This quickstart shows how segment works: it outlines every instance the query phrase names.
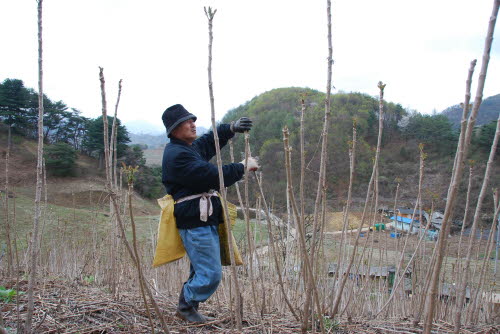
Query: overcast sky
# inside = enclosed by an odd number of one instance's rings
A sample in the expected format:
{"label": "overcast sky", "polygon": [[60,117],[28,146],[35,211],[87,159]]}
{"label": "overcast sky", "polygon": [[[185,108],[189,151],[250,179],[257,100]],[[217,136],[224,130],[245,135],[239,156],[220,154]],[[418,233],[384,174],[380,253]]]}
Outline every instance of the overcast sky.
{"label": "overcast sky", "polygon": [[[208,26],[203,7],[212,6],[218,10],[214,20],[213,72],[216,115],[218,120],[229,110],[268,90],[292,86],[326,90],[327,48],[326,0],[217,0],[213,1],[149,0],[136,1],[124,0],[45,0],[43,24],[44,52],[44,91],[52,100],[63,100],[68,106],[81,110],[86,117],[98,117],[101,112],[98,66],[104,67],[109,110],[113,109],[116,100],[118,79],[124,79],[119,116],[126,123],[144,121],[161,126],[161,113],[170,105],[179,103],[198,116],[198,125],[207,127],[211,124],[207,74],[208,54]],[[385,99],[424,113],[438,111],[464,100],[466,74],[471,60],[478,59],[475,83],[479,72],[492,0],[333,0],[332,5],[333,41],[333,78],[334,92],[363,92],[374,96],[378,94],[377,83],[380,79],[386,84]],[[26,86],[37,89],[37,4],[35,0],[0,0],[0,81],[9,78],[23,79]],[[494,39],[484,97],[500,93],[500,45]]]}

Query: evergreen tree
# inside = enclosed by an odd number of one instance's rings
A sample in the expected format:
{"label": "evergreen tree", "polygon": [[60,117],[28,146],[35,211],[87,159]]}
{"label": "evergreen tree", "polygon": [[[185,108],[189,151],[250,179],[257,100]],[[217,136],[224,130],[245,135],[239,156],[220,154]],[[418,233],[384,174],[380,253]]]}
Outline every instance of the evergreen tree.
{"label": "evergreen tree", "polygon": [[5,79],[0,85],[0,119],[6,124],[10,125],[16,132],[21,133],[27,126],[26,112],[29,104],[29,91],[25,88],[22,80],[14,79]]}
{"label": "evergreen tree", "polygon": [[[99,158],[99,165],[103,167],[104,147],[103,138],[104,136],[102,115],[97,118],[89,121],[88,120],[86,137],[83,138],[82,147],[89,155]],[[123,157],[127,147],[126,143],[130,142],[130,140],[125,126],[122,126],[120,120],[117,118],[117,157]],[[112,129],[113,118],[108,115],[108,140],[110,140]]]}
{"label": "evergreen tree", "polygon": [[44,155],[46,167],[49,172],[54,175],[59,176],[70,176],[74,175],[74,169],[77,156],[76,152],[72,146],[68,144],[60,142],[46,147]]}
{"label": "evergreen tree", "polygon": [[[480,127],[480,132],[479,136],[477,140],[477,143],[480,148],[486,152],[490,152],[494,137],[497,125],[497,121],[493,121],[488,124],[484,125]],[[500,146],[498,146],[497,149],[497,154],[500,154]]]}

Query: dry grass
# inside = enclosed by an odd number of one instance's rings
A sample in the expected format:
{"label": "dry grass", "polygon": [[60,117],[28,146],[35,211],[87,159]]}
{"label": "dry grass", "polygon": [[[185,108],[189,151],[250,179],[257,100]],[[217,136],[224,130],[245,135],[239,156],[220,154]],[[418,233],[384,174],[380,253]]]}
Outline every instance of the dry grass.
{"label": "dry grass", "polygon": [[[328,232],[341,231],[343,227],[343,212],[331,212],[327,214],[327,220],[326,231]],[[348,219],[348,229],[354,229],[358,228],[361,222],[361,212],[350,212]]]}
{"label": "dry grass", "polygon": [[[69,282],[58,279],[47,279],[38,285],[35,292],[35,302],[34,323],[37,328],[36,333],[67,333],[151,333],[145,309],[138,291],[133,288],[123,291],[119,299],[115,298],[103,289],[86,281],[77,281]],[[175,298],[158,294],[157,301],[163,311],[171,333],[234,333],[230,311],[226,304],[218,304],[213,300],[203,305],[201,309],[202,313],[216,317],[214,321],[201,325],[190,325],[175,317]],[[404,319],[370,320],[341,318],[340,322],[327,321],[326,325],[330,333],[422,333],[421,327],[414,327]],[[298,333],[301,325],[292,318],[275,313],[265,314],[262,318],[245,308],[243,316],[243,329],[241,333]],[[4,315],[5,325],[9,333],[14,333],[17,326],[16,303],[15,300],[3,304],[1,311]],[[468,328],[460,333],[498,333],[500,327],[491,325]],[[435,323],[437,333],[452,333],[451,325],[441,320]],[[25,315],[27,302],[25,294],[20,294],[19,305],[21,320]],[[15,279],[4,279],[2,283],[8,288],[15,286]],[[20,291],[26,291],[27,281],[20,281]],[[156,330],[160,332],[159,320],[154,319]]]}

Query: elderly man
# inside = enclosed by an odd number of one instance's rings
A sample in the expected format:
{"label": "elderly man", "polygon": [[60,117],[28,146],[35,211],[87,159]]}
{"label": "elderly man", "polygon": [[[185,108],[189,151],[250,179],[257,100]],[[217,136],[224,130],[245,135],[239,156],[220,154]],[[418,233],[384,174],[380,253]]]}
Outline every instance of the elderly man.
{"label": "elderly man", "polygon": [[[223,223],[223,211],[221,202],[216,192],[219,188],[219,178],[218,167],[208,162],[216,153],[214,136],[212,131],[202,136],[197,138],[195,121],[197,117],[190,113],[181,105],[177,104],[167,108],[161,117],[171,142],[165,146],[162,164],[162,181],[166,188],[167,193],[171,195],[176,202],[174,209],[178,230],[191,263],[189,277],[181,290],[176,315],[186,321],[198,323],[211,320],[198,312],[199,303],[207,300],[216,290],[220,282],[222,274],[218,225]],[[245,170],[257,171],[258,165],[254,158],[249,158],[246,168],[244,162],[227,164],[222,167],[225,187],[227,187],[242,179]],[[253,122],[249,119],[244,117],[230,124],[220,124],[217,128],[220,147],[224,147],[236,132],[242,133],[251,129]]]}

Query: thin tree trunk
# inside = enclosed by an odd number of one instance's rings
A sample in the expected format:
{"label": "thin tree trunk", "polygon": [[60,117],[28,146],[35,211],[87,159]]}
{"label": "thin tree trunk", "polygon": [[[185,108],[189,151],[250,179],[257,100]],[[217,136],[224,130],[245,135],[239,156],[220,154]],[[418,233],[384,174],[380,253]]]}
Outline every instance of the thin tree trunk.
{"label": "thin tree trunk", "polygon": [[[136,229],[132,206],[132,196],[133,190],[134,174],[137,170],[130,166],[126,170],[128,174],[128,199],[129,213],[132,230],[133,244],[132,242],[136,262],[136,266],[140,288],[141,293],[150,325],[151,329],[151,333],[154,334],[155,332],[150,311],[145,292],[145,280],[142,271],[140,260],[140,256],[137,247],[137,242]],[[115,115],[116,118],[116,112]]]}
{"label": "thin tree trunk", "polygon": [[[339,273],[342,267],[343,247],[344,240],[346,237],[349,219],[350,207],[352,203],[352,187],[354,180],[355,162],[355,158],[357,138],[357,129],[356,131],[357,122],[355,118],[353,121],[352,135],[352,139],[351,144],[349,149],[350,167],[350,171],[347,201],[346,205],[344,209],[343,220],[342,234],[340,243],[339,247],[339,251],[337,265],[337,269],[334,276],[332,289],[331,296],[331,309],[333,306],[334,297],[335,289],[335,285],[337,281]],[[329,311],[332,312],[332,309]]]}
{"label": "thin tree trunk", "polygon": [[32,322],[34,305],[33,294],[34,286],[36,282],[37,266],[37,257],[39,249],[38,241],[39,239],[39,224],[41,216],[42,173],[43,155],[44,144],[43,141],[43,117],[44,113],[43,98],[43,55],[42,28],[42,8],[43,0],[38,0],[38,80],[39,91],[38,94],[38,106],[39,110],[38,117],[38,139],[37,162],[37,177],[35,195],[35,207],[33,229],[30,245],[30,269],[28,285],[28,304],[25,327],[25,332],[29,334],[32,330]]}
{"label": "thin tree trunk", "polygon": [[111,155],[112,159],[110,161],[111,165],[110,170],[112,174],[112,179],[115,190],[118,188],[117,181],[117,135],[118,130],[117,115],[118,108],[121,96],[122,86],[122,79],[120,79],[118,85],[118,93],[117,100],[115,106],[114,116],[113,120],[111,137],[110,141],[111,147]]}
{"label": "thin tree trunk", "polygon": [[274,234],[272,231],[272,220],[269,214],[270,211],[266,201],[264,195],[262,188],[261,182],[255,173],[254,173],[258,186],[262,202],[264,206],[264,210],[266,217],[268,229],[268,235],[271,251],[275,265],[278,278],[278,283],[284,299],[287,306],[294,317],[298,321],[300,321],[300,317],[298,316],[289,299],[284,288],[284,286],[281,269],[280,268],[274,241]]}
{"label": "thin tree trunk", "polygon": [[[427,232],[430,223],[427,224],[426,227],[421,235],[415,250],[412,256],[404,270],[401,274],[401,278],[399,278],[400,271],[404,264],[404,256],[407,243],[409,237],[412,231],[412,228],[415,215],[415,211],[417,208],[421,198],[421,193],[423,181],[424,171],[424,163],[427,155],[423,151],[423,144],[419,144],[420,157],[419,179],[417,200],[412,217],[412,220],[410,226],[401,255],[395,274],[395,284],[391,294],[389,298],[386,302],[384,306],[377,312],[375,316],[378,316],[389,304],[393,298],[396,292],[399,285],[404,279],[405,275],[417,253],[420,245]],[[422,221],[420,213],[420,227]],[[397,215],[396,220],[397,222]],[[421,233],[421,226],[420,231]],[[404,291],[404,284],[403,289]]]}
{"label": "thin tree trunk", "polygon": [[[331,99],[332,77],[332,67],[333,63],[332,52],[332,40],[331,17],[331,0],[327,0],[327,25],[328,33],[327,37],[328,41],[327,76],[327,82],[325,104],[325,112],[322,135],[322,139],[321,156],[319,177],[314,209],[312,239],[311,246],[310,262],[313,267],[315,263],[314,259],[316,250],[317,240],[318,223],[320,212],[321,199],[323,191],[326,186],[326,169],[328,156],[327,152],[328,140],[328,135],[331,113]],[[314,276],[311,277],[306,276],[307,278],[307,288],[304,312],[305,310],[304,319],[308,319],[309,317],[309,308],[312,289],[312,285],[317,283]],[[312,269],[313,275],[314,275],[314,267]],[[307,320],[304,325],[307,327]]]}
{"label": "thin tree trunk", "polygon": [[[290,155],[291,147],[289,146],[288,135],[288,130],[286,126],[283,130],[284,139],[285,161],[288,191],[293,211],[295,216],[295,220],[298,221],[298,210],[293,191],[293,187],[291,173],[291,159]],[[300,244],[303,250],[302,254],[304,255],[303,261],[306,268],[306,275],[310,277],[314,277],[313,266],[307,255],[306,247],[304,225],[299,227]],[[325,333],[323,317],[321,313],[322,309],[319,302],[319,296],[316,284],[312,284],[310,287],[312,291],[318,312],[320,313],[318,318],[320,323],[321,332]],[[303,333],[307,332],[307,321],[302,318],[303,323],[301,329]],[[308,313],[308,309],[307,305],[304,305],[304,318]]]}
{"label": "thin tree trunk", "polygon": [[5,229],[7,248],[7,273],[9,277],[13,274],[14,270],[13,269],[13,256],[11,236],[10,216],[9,198],[9,163],[11,144],[11,125],[8,129],[8,134],[7,147],[5,161]]}
{"label": "thin tree trunk", "polygon": [[[103,138],[105,154],[104,155],[104,162],[106,179],[110,181],[110,189],[113,189],[112,186],[111,161],[112,157],[110,157],[112,145],[110,145],[109,132],[107,113],[107,105],[105,93],[105,82],[103,72],[103,68],[99,67],[100,70],[99,75],[100,79],[101,97],[103,120]],[[117,271],[116,264],[116,251],[115,237],[114,230],[115,225],[113,222],[119,212],[113,212],[113,204],[110,197],[110,213],[111,221],[110,219],[111,226],[110,241],[111,245],[110,249],[111,265],[111,271],[108,276],[111,292],[114,297],[117,293],[116,278]]]}
{"label": "thin tree trunk", "polygon": [[[456,195],[462,174],[463,162],[467,153],[475,122],[482,100],[482,96],[490,57],[490,53],[497,16],[500,3],[500,0],[494,0],[493,9],[490,18],[483,56],[483,60],[479,77],[475,100],[471,114],[467,125],[467,129],[463,141],[462,146],[459,147],[453,174],[448,193],[446,206],[442,226],[441,233],[439,233],[437,255],[436,262],[433,269],[433,273],[430,288],[428,292],[428,300],[426,312],[426,317],[423,334],[430,334],[431,332],[436,304],[436,300],[440,273],[447,242],[447,233],[449,230],[449,221],[454,208]],[[464,108],[468,107],[466,102]]]}
{"label": "thin tree trunk", "polygon": [[478,199],[475,210],[467,252],[465,263],[462,270],[462,279],[460,284],[459,293],[457,297],[457,306],[454,319],[455,320],[454,327],[454,333],[458,334],[460,329],[461,323],[462,306],[465,298],[465,293],[468,280],[469,269],[471,258],[471,253],[478,223],[480,217],[483,201],[487,191],[490,176],[494,167],[493,163],[497,152],[497,147],[500,136],[500,113],[497,120],[497,125],[486,168],[482,186]]}
{"label": "thin tree trunk", "polygon": [[[256,292],[257,293],[255,284],[253,268],[254,250],[255,248],[254,241],[251,234],[250,227],[249,203],[248,184],[248,174],[250,173],[245,173],[245,183],[244,188],[245,202],[243,202],[238,182],[235,185],[239,202],[244,216],[246,227],[246,234],[248,247],[249,259],[249,277],[251,284],[251,289],[255,312],[259,314],[259,309]],[[245,166],[247,163],[249,155],[250,157],[247,147],[248,137],[249,137],[248,133],[245,133]],[[231,140],[229,142],[230,149],[230,153],[231,163],[235,161],[234,159],[233,144]],[[256,257],[258,259],[257,254]]]}
{"label": "thin tree trunk", "polygon": [[466,227],[469,216],[470,200],[471,191],[472,187],[472,180],[474,168],[474,163],[471,159],[469,162],[469,177],[467,190],[465,210],[464,211],[464,216],[458,245],[457,262],[456,268],[457,270],[457,276],[458,274],[458,269],[461,265],[461,252],[463,236],[465,228]]}
{"label": "thin tree trunk", "polygon": [[[111,242],[111,276],[110,280],[111,286],[111,292],[116,298],[118,293],[117,281],[118,263],[119,235],[119,231],[116,217],[116,213],[113,212],[113,206],[110,200],[111,234],[110,236]],[[116,166],[116,157],[117,151],[116,147],[117,141],[116,139],[117,135],[117,115],[118,107],[121,95],[122,81],[120,78],[118,86],[118,95],[115,107],[114,116],[112,126],[111,136],[109,139],[110,150],[109,169],[112,185],[114,190],[117,191]],[[108,141],[108,138],[104,139]]]}
{"label": "thin tree trunk", "polygon": [[[423,181],[424,162],[426,157],[425,153],[423,151],[423,144],[419,144],[420,156],[419,179],[418,188],[418,192],[416,201],[412,215],[412,219],[410,225],[409,230],[405,238],[405,240],[401,254],[400,260],[399,260],[395,274],[395,280],[399,277],[400,270],[404,263],[404,258],[407,245],[410,236],[413,230],[413,225],[415,218],[415,214],[419,203],[421,199],[421,193]],[[397,225],[397,216],[395,213],[396,221],[396,227]],[[393,288],[392,295],[396,292]],[[404,277],[405,272],[402,273],[403,277]],[[403,225],[403,222],[400,223]]]}
{"label": "thin tree trunk", "polygon": [[231,264],[230,268],[236,296],[236,325],[238,330],[242,331],[242,303],[236,268],[235,266],[233,240],[227,205],[226,193],[222,168],[222,163],[218,136],[215,118],[215,111],[213,87],[212,76],[212,53],[213,33],[212,29],[214,16],[217,10],[212,11],[212,7],[205,8],[205,13],[208,19],[209,36],[208,57],[208,81],[211,110],[211,116],[214,139],[215,143],[216,155],[219,177],[219,184],[224,213],[224,221],[228,233],[228,237],[230,253],[230,258]]}
{"label": "thin tree trunk", "polygon": [[349,275],[350,270],[354,261],[360,236],[361,230],[364,224],[365,217],[367,212],[369,201],[370,196],[374,182],[375,176],[378,169],[378,161],[380,153],[381,141],[383,129],[383,99],[385,84],[379,81],[378,86],[380,92],[379,95],[379,131],[378,135],[377,148],[371,178],[369,182],[365,204],[361,220],[360,226],[359,226],[354,244],[353,251],[351,255],[350,260],[345,273],[342,278],[341,282],[337,291],[335,300],[333,308],[331,313],[331,317],[335,317],[337,315],[344,287]]}
{"label": "thin tree trunk", "polygon": [[[137,270],[141,270],[138,266],[139,260],[134,254],[134,252],[126,237],[124,226],[120,212],[116,194],[113,190],[111,182],[111,174],[109,168],[110,153],[108,136],[107,109],[105,90],[105,82],[103,72],[103,68],[99,66],[100,72],[99,72],[102,106],[102,111],[104,126],[104,139],[106,176],[106,182],[105,187],[110,197],[114,212],[115,212],[121,234],[121,238],[133,263]],[[165,334],[170,334],[169,330],[162,313],[159,308],[144,278],[141,273],[142,285],[154,308],[163,330]]]}
{"label": "thin tree trunk", "polygon": [[[424,308],[426,294],[423,292],[427,291],[428,287],[430,283],[430,276],[432,272],[432,268],[435,261],[436,251],[436,246],[435,242],[433,247],[432,254],[430,260],[426,265],[428,269],[423,271],[427,272],[426,273],[423,280],[423,286],[421,290],[421,294],[417,298],[417,300],[415,304],[416,310],[414,313],[414,319],[412,322],[413,326],[417,326],[420,321],[421,316]],[[434,202],[432,202],[431,211],[431,218],[434,211]],[[430,226],[430,222],[426,225]],[[424,254],[425,256],[425,251]]]}
{"label": "thin tree trunk", "polygon": [[304,123],[304,119],[306,110],[305,101],[303,97],[301,100],[301,105],[300,128],[300,167],[301,165],[300,174],[300,188],[299,192],[300,200],[300,214],[299,219],[301,220],[295,222],[296,229],[300,223],[304,227],[305,207],[305,194],[304,196],[305,188],[305,172],[306,166],[305,162],[306,156],[305,144],[304,135],[305,128]]}
{"label": "thin tree trunk", "polygon": [[489,234],[484,257],[479,276],[478,286],[475,292],[473,298],[471,295],[472,304],[471,308],[472,310],[470,318],[470,322],[473,324],[477,324],[478,311],[477,307],[478,303],[478,297],[483,287],[487,269],[488,267],[491,252],[492,252],[495,237],[496,229],[496,223],[500,208],[498,205],[494,211],[492,226]]}

